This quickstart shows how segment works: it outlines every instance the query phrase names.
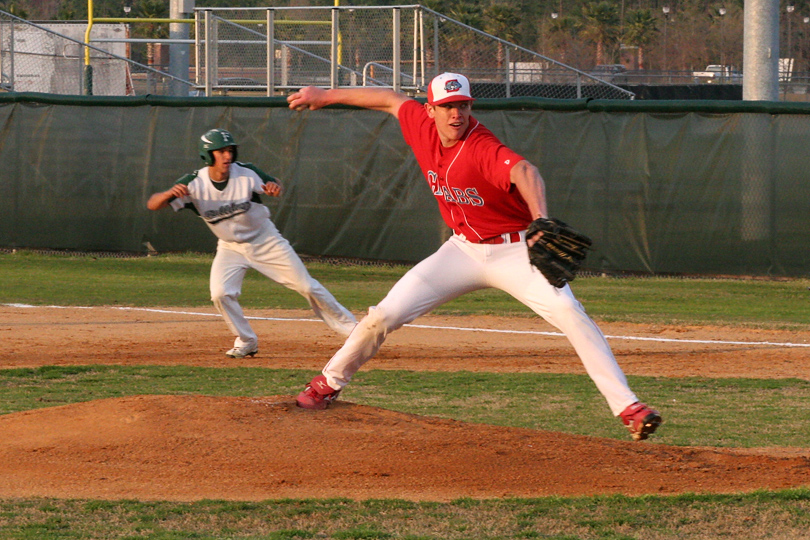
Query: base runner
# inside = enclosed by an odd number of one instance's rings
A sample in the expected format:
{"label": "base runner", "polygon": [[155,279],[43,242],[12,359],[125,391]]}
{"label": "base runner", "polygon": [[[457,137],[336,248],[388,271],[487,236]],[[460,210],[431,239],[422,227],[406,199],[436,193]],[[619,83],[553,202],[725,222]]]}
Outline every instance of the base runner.
{"label": "base runner", "polygon": [[258,338],[245,317],[238,301],[247,269],[253,268],[273,280],[299,293],[306,299],[313,310],[332,330],[344,337],[348,336],[356,324],[356,318],[337,301],[326,288],[310,276],[304,264],[270,219],[270,211],[261,201],[259,194],[276,197],[281,195],[283,187],[275,180],[253,164],[237,162],[237,145],[230,133],[223,129],[213,129],[202,135],[199,141],[199,154],[206,166],[177,180],[169,190],[153,194],[146,205],[151,211],[170,206],[176,211],[189,208],[199,215],[218,238],[217,249],[210,273],[211,299],[236,339],[233,347],[224,354],[232,358],[253,357],[258,351]]}

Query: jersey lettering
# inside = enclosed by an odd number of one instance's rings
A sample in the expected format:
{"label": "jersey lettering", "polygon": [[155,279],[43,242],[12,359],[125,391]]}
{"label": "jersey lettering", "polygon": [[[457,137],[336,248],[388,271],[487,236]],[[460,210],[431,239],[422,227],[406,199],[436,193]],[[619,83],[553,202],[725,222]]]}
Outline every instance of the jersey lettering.
{"label": "jersey lettering", "polygon": [[484,206],[484,199],[477,194],[477,188],[468,188],[465,193],[469,198],[471,206]]}
{"label": "jersey lettering", "polygon": [[442,191],[438,184],[438,175],[433,170],[429,170],[427,174],[428,178],[428,182],[434,195],[434,196],[438,196],[442,195]]}
{"label": "jersey lettering", "polygon": [[454,187],[452,189],[455,199],[458,204],[470,204],[469,200],[465,194],[464,190]]}
{"label": "jersey lettering", "polygon": [[434,196],[443,198],[447,201],[462,205],[469,205],[477,207],[484,206],[485,202],[483,198],[478,195],[477,188],[472,187],[464,189],[455,187],[444,186],[440,186],[438,174],[432,170],[428,170],[427,175],[428,181]]}
{"label": "jersey lettering", "polygon": [[246,212],[250,209],[251,203],[249,200],[242,203],[233,203],[224,205],[216,210],[212,210],[206,211],[202,217],[206,221],[210,223],[216,223],[220,221],[234,217],[236,215]]}
{"label": "jersey lettering", "polygon": [[484,206],[485,202],[483,198],[477,194],[477,188],[468,188],[465,190],[458,188],[441,187],[437,186],[437,189],[434,190],[434,195],[443,197],[446,201],[455,203],[461,205],[469,205],[477,207]]}

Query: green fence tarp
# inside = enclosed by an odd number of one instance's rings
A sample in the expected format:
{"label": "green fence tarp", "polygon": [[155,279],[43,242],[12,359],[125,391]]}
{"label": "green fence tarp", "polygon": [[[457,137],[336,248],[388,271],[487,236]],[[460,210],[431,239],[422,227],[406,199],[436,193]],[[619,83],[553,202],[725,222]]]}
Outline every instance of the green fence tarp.
{"label": "green fence tarp", "polygon": [[[240,160],[253,162],[282,181],[286,191],[280,199],[265,199],[279,228],[301,254],[417,262],[435,250],[448,235],[431,194],[393,116],[344,106],[300,113],[287,110],[283,98],[119,98],[50,96],[42,94],[0,94],[0,185],[3,195],[0,217],[0,247],[14,247],[143,252],[150,246],[159,251],[212,251],[216,243],[205,225],[192,212],[146,211],[145,203],[151,193],[168,188],[177,178],[202,166],[195,144],[200,134],[213,127],[229,128],[240,144]],[[805,163],[810,106],[793,103],[752,103],[736,101],[640,102],[519,98],[511,100],[477,100],[473,114],[511,147],[538,166],[546,181],[550,212],[593,237],[596,247],[586,264],[591,271],[792,276],[810,276],[810,173]]]}

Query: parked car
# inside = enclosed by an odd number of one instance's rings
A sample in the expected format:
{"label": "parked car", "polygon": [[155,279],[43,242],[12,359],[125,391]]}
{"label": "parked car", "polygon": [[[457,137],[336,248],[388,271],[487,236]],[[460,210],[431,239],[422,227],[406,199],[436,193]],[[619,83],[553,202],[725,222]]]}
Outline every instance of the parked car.
{"label": "parked car", "polygon": [[588,74],[606,82],[613,82],[618,80],[616,79],[627,71],[625,66],[621,64],[605,64],[601,65],[598,65],[588,72]]}
{"label": "parked car", "polygon": [[265,84],[248,77],[227,77],[223,78],[219,78],[213,92],[214,95],[251,95],[257,92],[263,92],[267,89]]}
{"label": "parked car", "polygon": [[732,66],[718,65],[708,65],[704,71],[697,71],[693,72],[693,76],[697,82],[713,83],[714,82],[740,82],[742,78],[742,74],[732,69]]}

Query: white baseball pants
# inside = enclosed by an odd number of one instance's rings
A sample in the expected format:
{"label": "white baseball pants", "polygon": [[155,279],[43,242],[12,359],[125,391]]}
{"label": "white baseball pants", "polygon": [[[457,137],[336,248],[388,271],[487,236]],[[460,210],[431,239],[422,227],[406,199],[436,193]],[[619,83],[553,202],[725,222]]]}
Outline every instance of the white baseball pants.
{"label": "white baseball pants", "polygon": [[299,293],[306,299],[316,315],[320,318],[335,332],[345,337],[349,335],[356,324],[356,318],[332,296],[329,291],[309,274],[302,261],[286,239],[281,236],[273,224],[269,232],[253,243],[242,243],[218,241],[217,250],[211,269],[210,280],[211,300],[235,337],[234,347],[258,344],[258,338],[248,322],[238,301],[246,271],[252,268],[280,284]]}
{"label": "white baseball pants", "polygon": [[341,349],[330,360],[322,371],[329,385],[336,389],[344,387],[361,367],[376,354],[388,334],[433,309],[465,293],[485,288],[496,288],[506,292],[527,306],[565,334],[580,358],[587,372],[605,398],[613,414],[617,416],[628,406],[637,401],[602,332],[588,316],[567,285],[561,289],[552,286],[541,273],[530,264],[525,242],[493,245],[469,243],[454,235],[435,253],[415,266],[402,277],[379,304],[370,308],[368,313],[355,328]]}

